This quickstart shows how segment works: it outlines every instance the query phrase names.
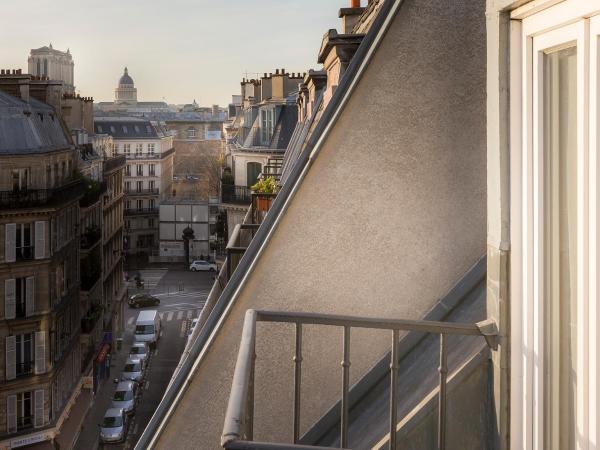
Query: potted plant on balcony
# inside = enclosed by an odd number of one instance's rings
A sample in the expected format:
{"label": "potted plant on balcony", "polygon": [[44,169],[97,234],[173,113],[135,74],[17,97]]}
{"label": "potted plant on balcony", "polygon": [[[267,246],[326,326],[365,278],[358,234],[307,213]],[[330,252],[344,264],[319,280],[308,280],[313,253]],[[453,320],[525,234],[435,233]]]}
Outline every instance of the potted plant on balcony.
{"label": "potted plant on balcony", "polygon": [[256,209],[259,211],[267,211],[269,210],[273,200],[273,194],[275,194],[277,187],[275,179],[271,176],[259,179],[256,184],[250,187],[254,195],[255,193],[256,203]]}

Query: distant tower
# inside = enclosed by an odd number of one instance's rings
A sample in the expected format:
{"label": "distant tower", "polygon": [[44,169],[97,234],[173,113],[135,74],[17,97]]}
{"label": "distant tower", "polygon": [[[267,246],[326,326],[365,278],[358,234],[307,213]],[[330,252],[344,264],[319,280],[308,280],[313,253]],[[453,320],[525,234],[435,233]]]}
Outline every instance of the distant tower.
{"label": "distant tower", "polygon": [[134,80],[129,76],[127,67],[125,67],[124,72],[119,81],[118,87],[115,90],[115,98],[114,100],[115,104],[137,105],[137,90],[134,86]]}
{"label": "distant tower", "polygon": [[43,76],[53,80],[63,81],[63,91],[66,93],[73,93],[75,89],[74,82],[74,63],[69,49],[65,52],[53,49],[51,42],[49,46],[45,46],[37,49],[31,49],[28,61],[28,65],[29,73],[35,76]]}

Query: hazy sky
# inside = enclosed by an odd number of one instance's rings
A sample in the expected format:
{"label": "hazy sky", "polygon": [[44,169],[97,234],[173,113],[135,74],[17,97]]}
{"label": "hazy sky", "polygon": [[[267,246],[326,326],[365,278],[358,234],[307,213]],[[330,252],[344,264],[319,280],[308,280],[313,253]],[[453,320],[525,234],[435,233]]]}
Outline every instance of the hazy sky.
{"label": "hazy sky", "polygon": [[349,4],[347,0],[55,0],[3,1],[0,31],[0,68],[27,68],[27,58],[30,50],[52,43],[54,48],[61,50],[70,49],[75,62],[75,86],[81,95],[94,97],[95,101],[112,101],[115,88],[125,65],[134,80],[140,101],[158,101],[164,99],[170,103],[187,103],[195,99],[202,105],[230,103],[231,95],[239,93],[239,83],[247,70],[252,78],[256,73],[271,72],[276,68],[285,68],[290,72],[301,72],[317,67],[316,59],[322,36],[330,28],[339,28],[338,9]]}

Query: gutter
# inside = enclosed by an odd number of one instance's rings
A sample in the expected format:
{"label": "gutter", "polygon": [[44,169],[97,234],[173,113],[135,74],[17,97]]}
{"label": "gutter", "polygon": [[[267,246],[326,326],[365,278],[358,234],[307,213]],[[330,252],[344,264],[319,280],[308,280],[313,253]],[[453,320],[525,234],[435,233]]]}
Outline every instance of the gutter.
{"label": "gutter", "polygon": [[161,401],[135,446],[135,450],[145,450],[155,447],[171,416],[193,379],[196,369],[207,353],[242,287],[250,274],[310,168],[368,66],[400,8],[405,0],[389,0],[384,3],[381,11],[356,52],[348,68],[302,153],[294,166],[288,180],[277,196],[269,213],[253,239],[207,320],[192,344],[187,357],[182,363],[179,371],[173,378]]}

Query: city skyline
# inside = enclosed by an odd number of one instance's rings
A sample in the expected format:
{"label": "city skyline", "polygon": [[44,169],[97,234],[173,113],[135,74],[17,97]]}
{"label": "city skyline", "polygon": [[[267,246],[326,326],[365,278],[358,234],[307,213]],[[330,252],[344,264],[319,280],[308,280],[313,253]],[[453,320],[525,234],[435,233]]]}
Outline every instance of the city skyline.
{"label": "city skyline", "polygon": [[[194,99],[201,105],[228,104],[232,95],[238,93],[240,80],[280,68],[293,72],[302,72],[318,67],[316,51],[320,44],[320,38],[328,29],[338,27],[337,12],[342,5],[338,0],[309,0],[300,4],[295,2],[268,0],[245,1],[233,0],[226,5],[205,0],[196,2],[177,0],[166,6],[154,3],[150,9],[146,3],[135,1],[124,4],[111,0],[101,6],[84,5],[73,0],[64,0],[58,3],[65,11],[48,24],[47,17],[57,5],[36,0],[26,6],[17,3],[6,6],[4,16],[7,20],[0,34],[5,41],[19,32],[20,22],[18,18],[27,14],[30,25],[29,32],[22,36],[21,45],[1,48],[0,52],[3,68],[27,70],[27,60],[30,50],[51,44],[56,49],[71,52],[75,65],[75,91],[97,101],[112,101],[118,81],[126,65],[135,82],[140,101],[165,101],[171,104],[191,103]],[[253,36],[248,37],[246,17],[262,17],[267,27],[257,27]],[[209,68],[202,61],[211,61]],[[223,22],[230,24],[223,29]]]}

